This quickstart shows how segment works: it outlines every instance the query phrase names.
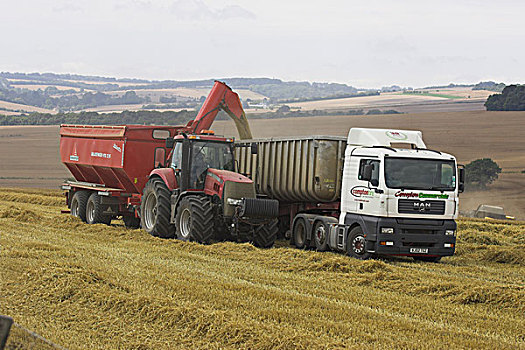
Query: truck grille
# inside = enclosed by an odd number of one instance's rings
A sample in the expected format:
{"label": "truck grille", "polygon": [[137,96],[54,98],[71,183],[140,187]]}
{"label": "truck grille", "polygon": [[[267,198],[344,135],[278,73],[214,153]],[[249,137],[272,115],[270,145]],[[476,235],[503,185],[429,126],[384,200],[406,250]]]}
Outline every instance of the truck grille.
{"label": "truck grille", "polygon": [[439,215],[443,215],[445,212],[445,201],[433,200],[420,200],[402,199],[398,199],[398,213],[413,214]]}

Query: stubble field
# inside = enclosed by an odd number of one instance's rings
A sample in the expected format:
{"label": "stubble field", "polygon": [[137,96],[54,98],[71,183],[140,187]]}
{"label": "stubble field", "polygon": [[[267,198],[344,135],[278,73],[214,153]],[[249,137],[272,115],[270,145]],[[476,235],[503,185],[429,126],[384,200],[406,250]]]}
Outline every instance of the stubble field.
{"label": "stubble field", "polygon": [[201,349],[378,349],[443,349],[519,349],[525,347],[525,225],[521,223],[470,221],[460,220],[457,255],[437,264],[414,262],[408,259],[358,261],[342,255],[293,249],[281,241],[278,248],[262,250],[248,244],[220,243],[205,245],[155,238],[140,230],[127,230],[116,220],[112,227],[84,224],[68,215],[60,214],[64,201],[59,191],[2,189],[0,200],[0,296],[0,313],[12,316],[18,323],[67,348]]}

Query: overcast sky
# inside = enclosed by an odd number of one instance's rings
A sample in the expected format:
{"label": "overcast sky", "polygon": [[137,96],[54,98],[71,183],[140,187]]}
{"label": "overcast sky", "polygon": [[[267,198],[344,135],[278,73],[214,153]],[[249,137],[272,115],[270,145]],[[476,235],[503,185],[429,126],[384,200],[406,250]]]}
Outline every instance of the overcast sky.
{"label": "overcast sky", "polygon": [[182,80],[233,77],[271,77],[285,80],[339,82],[359,87],[378,87],[395,84],[416,87],[440,84],[478,82],[485,79],[510,83],[525,82],[525,0],[443,0],[435,1],[413,0],[311,1],[299,0],[54,0],[0,0],[0,71],[76,73],[90,75]]}

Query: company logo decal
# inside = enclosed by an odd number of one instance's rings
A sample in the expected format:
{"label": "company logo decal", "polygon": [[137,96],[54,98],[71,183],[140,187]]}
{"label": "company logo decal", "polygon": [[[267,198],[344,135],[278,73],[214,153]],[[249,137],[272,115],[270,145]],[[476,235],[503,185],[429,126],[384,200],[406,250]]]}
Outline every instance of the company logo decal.
{"label": "company logo decal", "polygon": [[91,152],[91,156],[94,157],[109,159],[111,158],[111,154],[98,152]]}
{"label": "company logo decal", "polygon": [[121,153],[122,152],[121,147],[120,148],[117,144],[113,144],[113,148],[119,152]]}
{"label": "company logo decal", "polygon": [[444,199],[448,199],[450,195],[446,194],[428,194],[424,193],[406,192],[399,191],[395,193],[395,197],[408,198],[429,198]]}
{"label": "company logo decal", "polygon": [[395,140],[406,140],[408,139],[408,135],[404,133],[396,131],[387,131],[386,134],[389,138],[391,138]]}
{"label": "company logo decal", "polygon": [[352,196],[357,197],[363,197],[370,196],[374,196],[375,194],[374,190],[372,190],[366,187],[361,186],[357,186],[353,188],[352,187],[351,192]]}

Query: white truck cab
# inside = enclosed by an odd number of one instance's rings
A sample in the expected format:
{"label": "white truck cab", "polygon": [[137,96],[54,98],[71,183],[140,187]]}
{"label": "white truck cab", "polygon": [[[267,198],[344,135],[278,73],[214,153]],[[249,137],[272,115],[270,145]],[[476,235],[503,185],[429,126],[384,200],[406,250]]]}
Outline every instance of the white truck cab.
{"label": "white truck cab", "polygon": [[331,227],[329,238],[329,246],[335,250],[346,250],[349,255],[360,258],[366,258],[372,254],[412,256],[418,260],[437,261],[443,256],[454,255],[456,239],[456,221],[458,214],[458,195],[463,189],[464,170],[458,168],[455,156],[426,148],[421,131],[352,128],[349,133],[346,147],[341,192],[341,201],[339,223]]}

